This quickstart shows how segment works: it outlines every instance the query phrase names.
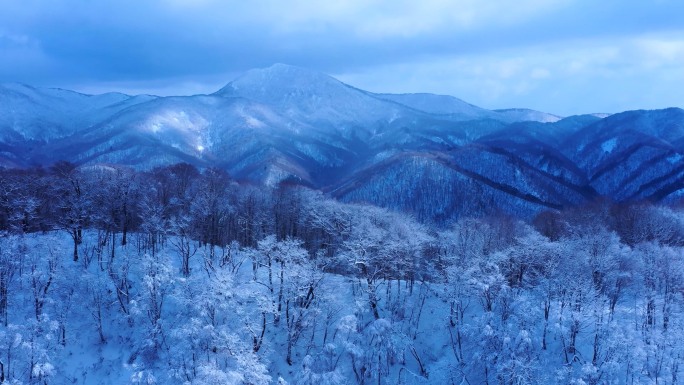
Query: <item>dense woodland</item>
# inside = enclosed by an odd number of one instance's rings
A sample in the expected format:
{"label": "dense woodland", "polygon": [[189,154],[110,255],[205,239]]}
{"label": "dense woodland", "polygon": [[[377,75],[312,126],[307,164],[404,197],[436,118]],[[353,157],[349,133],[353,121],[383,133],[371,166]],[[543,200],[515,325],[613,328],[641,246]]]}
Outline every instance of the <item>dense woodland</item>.
{"label": "dense woodland", "polygon": [[[325,197],[322,193],[284,182],[275,188],[239,183],[217,168],[200,171],[186,163],[141,172],[118,167],[79,167],[63,161],[48,169],[0,170],[0,384],[122,383],[239,384],[377,384],[394,383],[492,384],[677,384],[682,382],[684,311],[684,210],[680,207],[598,200],[584,206],[541,212],[529,223],[504,215],[461,218],[453,222],[425,225],[406,215],[369,205],[342,203]],[[124,358],[108,360],[108,354]]]}

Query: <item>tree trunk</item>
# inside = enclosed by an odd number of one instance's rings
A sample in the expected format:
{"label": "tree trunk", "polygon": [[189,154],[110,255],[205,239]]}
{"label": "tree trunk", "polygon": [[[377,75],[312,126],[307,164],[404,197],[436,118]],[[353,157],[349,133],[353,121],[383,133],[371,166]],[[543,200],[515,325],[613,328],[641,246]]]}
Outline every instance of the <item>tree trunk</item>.
{"label": "tree trunk", "polygon": [[279,276],[280,283],[278,297],[278,301],[276,315],[274,321],[275,325],[279,324],[282,307],[284,279],[284,273],[285,263],[283,259],[281,259],[280,268],[280,278]]}
{"label": "tree trunk", "polygon": [[79,245],[78,239],[78,235],[77,230],[72,230],[72,233],[71,233],[73,240],[74,244],[73,251],[73,260],[74,262],[78,262],[79,257],[78,254],[78,243]]}
{"label": "tree trunk", "polygon": [[544,303],[544,326],[543,330],[542,347],[543,350],[547,350],[547,336],[548,324],[550,313],[551,302],[548,298]]}
{"label": "tree trunk", "polygon": [[115,256],[115,249],[116,245],[115,238],[116,232],[112,230],[111,252],[110,261],[110,266],[114,260]]}
{"label": "tree trunk", "polygon": [[379,313],[377,307],[377,298],[375,286],[374,281],[370,278],[366,278],[368,287],[367,288],[369,300],[369,304],[371,309],[373,313],[373,315],[376,320],[380,318]]}
{"label": "tree trunk", "polygon": [[266,313],[262,311],[262,328],[259,338],[255,335],[253,338],[253,350],[256,354],[258,352],[262,344],[266,329]]}
{"label": "tree trunk", "polygon": [[128,219],[127,206],[125,202],[122,207],[123,215],[123,216],[122,237],[121,246],[126,246],[127,242],[128,223]]}

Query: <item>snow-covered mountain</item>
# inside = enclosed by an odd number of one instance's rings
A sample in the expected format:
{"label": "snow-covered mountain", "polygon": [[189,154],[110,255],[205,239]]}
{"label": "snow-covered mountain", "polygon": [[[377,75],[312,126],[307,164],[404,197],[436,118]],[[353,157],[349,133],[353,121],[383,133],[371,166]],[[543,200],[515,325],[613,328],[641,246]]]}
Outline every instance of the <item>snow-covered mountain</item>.
{"label": "snow-covered mountain", "polygon": [[556,122],[562,119],[562,117],[552,114],[533,110],[524,108],[513,108],[511,109],[494,110],[499,114],[503,116],[507,117],[512,121],[536,121],[545,123],[549,123]]}
{"label": "snow-covered mountain", "polygon": [[0,104],[2,113],[0,117],[0,138],[4,141],[13,139],[18,140],[29,140],[48,141],[70,135],[80,129],[89,127],[128,107],[155,99],[156,97],[147,95],[131,96],[118,93],[110,93],[99,95],[86,95],[72,91],[57,89],[41,89],[22,84],[0,84]]}
{"label": "snow-covered mountain", "polygon": [[233,177],[273,185],[285,180],[318,188],[342,200],[370,202],[411,212],[421,219],[445,221],[458,215],[500,211],[527,216],[544,209],[553,209],[575,204],[603,195],[616,199],[679,199],[684,193],[684,111],[676,108],[657,111],[633,111],[612,115],[584,115],[564,118],[528,109],[486,110],[450,96],[426,94],[374,94],[343,83],[327,75],[281,64],[249,71],[213,94],[184,97],[131,96],[120,94],[88,95],[57,89],[38,89],[13,83],[0,86],[0,165],[8,167],[47,166],[60,159],[82,164],[115,163],[143,169],[182,161],[202,167],[215,166],[227,170]]}
{"label": "snow-covered mountain", "polygon": [[503,117],[494,111],[488,110],[475,106],[455,97],[446,95],[438,95],[426,93],[416,93],[412,94],[375,94],[375,96],[386,100],[393,101],[426,113],[442,115],[449,115],[453,118],[466,120],[487,119],[500,119]]}

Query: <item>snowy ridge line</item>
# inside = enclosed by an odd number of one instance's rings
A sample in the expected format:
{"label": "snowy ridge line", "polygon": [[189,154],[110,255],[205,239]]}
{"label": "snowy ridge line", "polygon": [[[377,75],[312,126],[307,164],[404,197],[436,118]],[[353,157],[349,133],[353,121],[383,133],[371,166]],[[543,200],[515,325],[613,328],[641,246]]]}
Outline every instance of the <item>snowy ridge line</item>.
{"label": "snowy ridge line", "polygon": [[[544,209],[587,203],[598,195],[617,201],[660,199],[672,204],[680,198],[678,184],[684,181],[675,171],[684,163],[684,111],[677,108],[649,111],[631,111],[603,117],[573,116],[549,122],[548,116],[535,120],[500,118],[496,112],[472,106],[455,98],[425,94],[390,96],[356,89],[324,74],[282,64],[248,72],[214,94],[183,97],[154,97],[115,95],[86,96],[71,92],[20,87],[0,88],[0,167],[13,168],[49,167],[63,160],[80,165],[115,164],[143,171],[183,162],[202,168],[218,167],[243,182],[277,187],[281,183],[295,183],[330,192],[344,201],[371,202],[418,215],[423,222],[447,223],[482,206],[481,215],[487,207],[529,219]],[[446,194],[461,191],[464,196],[482,196],[481,202],[461,204],[447,195],[437,197],[425,196],[428,189]],[[402,198],[391,200],[383,196],[390,178],[397,188],[405,188],[414,201]],[[414,153],[442,153],[443,163],[416,162],[408,166]],[[671,174],[674,179],[666,185],[643,189],[644,184]],[[469,147],[467,159],[449,160],[452,150]],[[509,159],[501,168],[491,147],[503,149]],[[454,114],[434,113],[429,107],[450,108]],[[432,211],[431,207],[439,198],[447,203]],[[648,181],[639,174],[650,163]],[[460,107],[471,114],[456,116]],[[496,146],[476,147],[495,140]],[[398,163],[387,164],[387,153]],[[395,174],[403,166],[404,175]],[[452,170],[465,178],[453,176]]]}

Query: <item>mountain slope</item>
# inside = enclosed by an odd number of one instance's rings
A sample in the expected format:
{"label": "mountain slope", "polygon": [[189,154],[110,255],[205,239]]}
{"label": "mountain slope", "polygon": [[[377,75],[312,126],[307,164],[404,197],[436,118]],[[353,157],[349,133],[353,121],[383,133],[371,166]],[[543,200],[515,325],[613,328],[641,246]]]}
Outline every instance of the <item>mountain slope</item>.
{"label": "mountain slope", "polygon": [[562,119],[562,118],[556,115],[524,108],[516,108],[512,109],[507,109],[493,110],[501,116],[506,118],[513,122],[520,121],[533,121],[545,123],[551,123],[556,122]]}
{"label": "mountain slope", "polygon": [[456,217],[501,211],[528,218],[541,210],[561,208],[603,196],[618,200],[651,199],[676,199],[684,194],[684,110],[629,111],[609,116],[584,115],[561,118],[554,115],[526,109],[486,110],[449,96],[425,94],[375,94],[355,88],[326,75],[301,68],[279,64],[268,68],[248,71],[212,95],[177,97],[130,96],[121,94],[86,95],[64,90],[35,88],[14,84],[0,86],[0,166],[13,167],[48,165],[62,159],[81,164],[114,163],[145,169],[183,161],[201,167],[215,166],[226,170],[235,178],[274,186],[285,179],[323,190],[345,201],[363,201],[412,212],[423,221],[446,222]]}
{"label": "mountain slope", "polygon": [[2,84],[0,88],[0,104],[3,112],[0,116],[0,137],[4,140],[28,140],[47,141],[72,134],[81,127],[88,127],[102,120],[107,117],[131,106],[152,100],[156,97],[144,95],[133,96],[117,93],[110,93],[99,95],[86,95],[71,91],[58,89],[40,89],[21,84]]}
{"label": "mountain slope", "polygon": [[684,166],[684,110],[676,108],[651,111],[630,111],[610,116],[585,127],[574,134],[562,145],[567,155],[574,160],[579,167],[585,170],[592,186],[603,195],[607,195],[619,200],[630,199],[661,199],[681,189],[682,173]]}
{"label": "mountain slope", "polygon": [[449,115],[453,118],[461,120],[494,119],[501,118],[496,112],[484,109],[470,104],[460,99],[451,96],[430,94],[426,93],[415,93],[413,94],[374,94],[376,97],[402,104],[417,110],[432,114],[445,115]]}

